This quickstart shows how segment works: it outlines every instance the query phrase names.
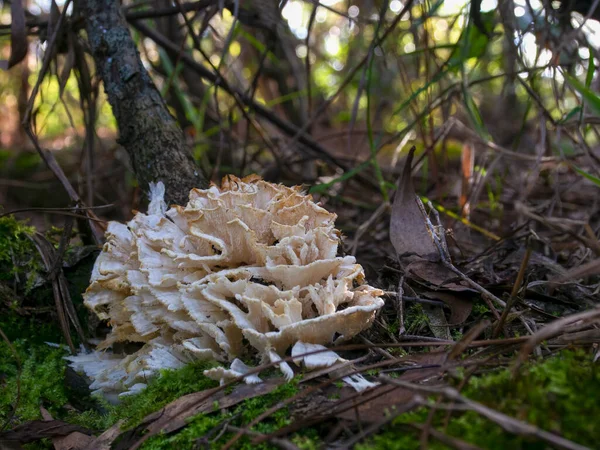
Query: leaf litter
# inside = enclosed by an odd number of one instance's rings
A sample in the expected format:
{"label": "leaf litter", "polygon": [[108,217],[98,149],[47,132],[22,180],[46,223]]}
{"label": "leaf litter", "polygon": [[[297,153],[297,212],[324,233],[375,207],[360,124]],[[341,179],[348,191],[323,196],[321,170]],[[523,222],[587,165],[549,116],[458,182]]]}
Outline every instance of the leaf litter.
{"label": "leaf litter", "polygon": [[[226,448],[236,448],[242,438],[255,444],[266,442],[281,448],[296,448],[294,437],[308,430],[317,430],[324,446],[349,447],[368,440],[406,414],[427,409],[431,417],[460,415],[468,411],[478,414],[507,432],[526,439],[538,440],[557,448],[580,449],[585,447],[539,426],[533,426],[521,417],[512,417],[463,396],[460,392],[471,377],[510,368],[516,383],[531,355],[552,356],[559,350],[575,346],[586,349],[592,359],[600,341],[598,330],[600,315],[595,307],[598,288],[596,259],[580,259],[562,265],[551,248],[556,247],[557,230],[567,226],[555,221],[549,234],[535,224],[530,221],[496,242],[483,241],[456,224],[451,228],[441,221],[435,206],[416,195],[411,175],[414,152],[410,152],[406,159],[391,210],[383,208],[361,222],[360,213],[351,219],[359,224],[368,223],[352,246],[375,285],[387,293],[386,305],[377,316],[373,327],[363,332],[358,340],[334,348],[347,362],[304,375],[295,394],[265,406],[261,413],[244,421],[237,415],[225,415],[211,436]],[[281,385],[282,380],[268,375],[257,385],[244,385],[234,381],[223,386],[178,397],[128,430],[121,421],[103,431],[74,428],[54,421],[56,431],[37,431],[44,424],[28,422],[10,431],[24,433],[17,439],[0,435],[0,440],[17,443],[26,435],[33,441],[45,437],[52,438],[54,447],[61,450],[64,445],[91,449],[138,448],[157,436],[176,436],[188,427],[192,418],[202,416],[217,416],[251,400],[266,397]],[[440,422],[433,421],[402,423],[397,426],[456,448],[478,448],[450,434]],[[357,393],[339,382],[354,373],[361,374],[373,383],[373,387]],[[266,431],[261,427],[285,410],[290,420]],[[298,375],[303,372],[291,355],[284,358]],[[584,246],[587,241],[578,240],[576,246]],[[360,197],[359,190],[347,193]],[[261,366],[256,372],[269,369]],[[531,221],[539,219],[532,213]]]}

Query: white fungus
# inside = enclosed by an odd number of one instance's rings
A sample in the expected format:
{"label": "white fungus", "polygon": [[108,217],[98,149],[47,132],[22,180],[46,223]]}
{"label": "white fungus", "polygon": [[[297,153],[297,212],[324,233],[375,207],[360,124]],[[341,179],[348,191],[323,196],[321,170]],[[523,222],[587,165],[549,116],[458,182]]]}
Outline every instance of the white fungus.
{"label": "white fungus", "polygon": [[[300,344],[294,353],[315,344],[324,345],[348,339],[369,326],[377,310],[383,305],[382,291],[365,284],[363,270],[352,256],[337,256],[340,233],[334,226],[336,215],[325,210],[297,187],[291,188],[266,182],[255,175],[241,179],[230,176],[224,178],[221,187],[190,191],[189,204],[166,209],[162,182],[151,188],[152,196],[148,214],[139,213],[127,224],[112,222],[108,226],[105,245],[95,264],[90,285],[84,296],[86,305],[102,319],[110,321],[111,331],[93,354],[70,357],[73,366],[84,371],[93,381],[91,388],[108,393],[126,393],[142,389],[147,378],[161,369],[178,368],[194,360],[233,361],[230,369],[217,368],[206,371],[206,375],[222,381],[246,374],[251,369],[235,358],[256,355],[264,362],[278,362],[292,346]],[[142,348],[128,356],[104,351],[119,342],[138,342]],[[286,362],[278,364],[286,378],[294,375]],[[330,352],[323,355],[328,366],[337,359]],[[308,368],[319,365],[313,357],[304,361]],[[245,381],[256,383],[262,380],[251,374]]]}

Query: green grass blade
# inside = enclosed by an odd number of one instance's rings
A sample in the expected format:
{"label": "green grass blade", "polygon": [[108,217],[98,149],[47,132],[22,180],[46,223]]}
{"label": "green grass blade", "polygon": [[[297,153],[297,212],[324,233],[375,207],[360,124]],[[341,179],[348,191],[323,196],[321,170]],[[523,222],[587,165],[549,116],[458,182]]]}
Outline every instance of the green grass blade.
{"label": "green grass blade", "polygon": [[576,78],[569,74],[564,71],[563,75],[568,84],[581,94],[582,98],[586,101],[590,108],[595,114],[600,116],[600,98],[597,94],[587,87]]}
{"label": "green grass blade", "polygon": [[597,176],[592,175],[576,166],[572,165],[574,166],[571,166],[576,172],[593,183],[597,186],[600,187],[600,178],[596,177]]}

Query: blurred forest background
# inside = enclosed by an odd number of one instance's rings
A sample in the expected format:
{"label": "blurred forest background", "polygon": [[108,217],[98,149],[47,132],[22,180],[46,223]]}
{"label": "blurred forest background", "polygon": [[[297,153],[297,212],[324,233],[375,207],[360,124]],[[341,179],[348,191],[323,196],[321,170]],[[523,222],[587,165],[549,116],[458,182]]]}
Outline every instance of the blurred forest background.
{"label": "blurred forest background", "polygon": [[[484,228],[507,216],[501,213],[547,186],[568,182],[570,192],[597,180],[597,75],[594,60],[600,44],[600,25],[592,17],[599,15],[593,2],[487,1],[352,2],[266,1],[176,3],[171,1],[124,2],[123,9],[142,60],[180,127],[199,167],[215,182],[224,174],[260,174],[267,180],[308,186],[327,203],[358,205],[368,210],[389,199],[405,152],[414,144],[418,152],[419,191],[459,215],[483,214]],[[50,1],[25,3],[21,48],[22,61],[0,75],[0,159],[0,201],[5,211],[28,207],[65,207],[72,200],[43,161],[21,123],[26,119],[40,147],[49,150],[86,206],[113,205],[102,210],[104,218],[126,220],[144,201],[125,150],[117,143],[117,125],[94,66],[80,16],[72,15],[73,4]],[[6,1],[2,10],[3,59],[10,60],[11,5]],[[60,216],[35,213],[35,225],[61,224]]]}
{"label": "blurred forest background", "polygon": [[[549,356],[577,341],[585,352],[597,353],[597,312],[600,266],[600,94],[600,0],[497,0],[173,0],[100,1],[4,0],[0,15],[0,220],[26,219],[61,258],[68,243],[87,250],[66,252],[63,263],[77,311],[92,266],[77,266],[98,249],[107,220],[129,221],[136,210],[146,211],[148,183],[166,175],[169,200],[181,203],[190,187],[204,187],[230,173],[240,176],[256,173],[268,181],[302,186],[338,217],[337,225],[345,235],[345,252],[356,255],[370,279],[393,297],[364,343],[400,342],[420,337],[459,342],[471,325],[485,318],[496,322],[485,338],[496,339],[504,323],[503,339],[536,336],[535,356]],[[428,294],[438,312],[403,307],[402,292],[420,308],[424,286],[441,288],[434,274],[406,275],[388,238],[394,193],[410,148],[416,148],[412,171],[416,193],[442,217],[451,256],[466,274],[510,303],[504,314],[469,294],[467,305],[453,293]],[[30,295],[57,273],[50,263],[31,278],[29,260],[21,261],[0,237],[1,313],[56,321],[52,297]],[[130,32],[144,70],[140,73],[128,52],[116,63],[101,53],[117,44],[90,27],[115,18],[120,7],[121,22]],[[524,418],[591,447],[600,435],[584,423],[574,425],[580,412],[571,412],[569,425],[535,413]],[[153,112],[164,104],[175,121],[156,116],[141,127],[127,102],[131,93],[118,84],[137,76],[144,90],[136,91]],[[537,335],[553,319],[589,312],[596,314],[576,330],[567,320],[554,335]],[[24,338],[12,320],[2,322],[7,342]],[[16,222],[0,222],[5,239],[21,240]],[[492,356],[495,367],[507,367],[511,360],[503,347]],[[505,379],[501,391],[507,398],[527,395]],[[581,376],[599,391],[600,377],[595,367]],[[577,331],[589,334],[558,338],[548,346],[537,347],[543,339]],[[422,438],[398,448],[427,448],[428,437]],[[498,448],[531,448],[519,441],[503,442]],[[169,128],[170,137],[153,145],[146,143]],[[518,399],[507,407],[513,417],[523,411]],[[494,433],[483,432],[466,440],[483,443]],[[19,422],[17,407],[7,417],[6,428]],[[74,342],[88,332],[73,323]],[[441,443],[456,448],[465,448],[432,432]],[[0,363],[0,369],[14,377],[18,370]],[[332,439],[355,439],[342,430]],[[568,393],[569,406],[584,401]],[[59,400],[48,400],[60,417]],[[6,286],[19,299],[7,301]],[[377,352],[378,357],[397,357],[397,353]],[[5,395],[5,404],[14,404],[14,396]],[[427,428],[436,421],[425,413]],[[20,418],[34,419],[38,410]],[[568,364],[576,366],[580,353]],[[550,409],[541,399],[540,410]]]}

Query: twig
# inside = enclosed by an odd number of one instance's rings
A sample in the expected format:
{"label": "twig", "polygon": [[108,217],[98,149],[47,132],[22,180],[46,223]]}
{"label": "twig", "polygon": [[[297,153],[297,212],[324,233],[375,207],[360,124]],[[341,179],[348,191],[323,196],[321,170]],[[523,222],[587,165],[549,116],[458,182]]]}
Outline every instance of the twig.
{"label": "twig", "polygon": [[355,256],[358,245],[360,239],[367,230],[372,227],[375,222],[390,206],[390,202],[382,202],[379,207],[375,210],[368,220],[362,223],[358,228],[355,234],[350,252],[350,253]]}
{"label": "twig", "polygon": [[[233,96],[238,97],[241,102],[248,106],[260,116],[266,119],[276,126],[282,131],[289,136],[295,136],[299,134],[298,140],[309,149],[312,155],[321,158],[325,161],[341,168],[346,171],[350,169],[331,155],[329,151],[315,141],[307,134],[303,130],[299,130],[296,126],[277,115],[264,106],[250,98],[245,94],[230,86],[225,79],[207,69],[204,65],[196,61],[188,53],[181,53],[181,62],[187,65],[203,78],[216,84],[218,82],[221,89]],[[175,52],[179,50],[178,46],[161,34],[142,23],[138,21],[132,21],[132,26],[161,46],[166,49]]]}
{"label": "twig", "polygon": [[[281,448],[285,450],[299,450],[298,447],[288,440],[274,437],[267,438],[267,440]],[[242,433],[250,436],[257,437],[262,437],[266,435],[256,432],[251,430],[230,425],[226,425],[225,428],[238,433]]]}
{"label": "twig", "polygon": [[517,299],[517,295],[520,288],[523,282],[525,272],[528,265],[532,250],[531,246],[528,241],[528,245],[521,263],[519,271],[512,290],[510,298],[506,305],[494,331],[492,335],[493,338],[497,338],[501,331],[508,315],[510,311],[514,305]]}
{"label": "twig", "polygon": [[[391,360],[395,360],[398,359],[385,350],[381,348],[377,347],[373,347],[373,350],[377,353],[386,358]],[[367,338],[363,336],[360,336],[361,341],[368,345],[373,345],[373,343]]]}
{"label": "twig", "polygon": [[442,264],[481,294],[490,309],[499,321],[500,316],[491,302],[492,301],[503,307],[506,307],[506,303],[474,281],[468,277],[455,267],[451,261],[445,240],[445,233],[440,221],[439,214],[430,201],[428,204],[436,220],[441,231],[438,233],[432,223],[429,219],[424,207],[419,197],[415,196],[430,232],[434,243],[438,250]]}
{"label": "twig", "polygon": [[77,206],[71,207],[62,207],[52,208],[38,207],[24,208],[13,210],[6,212],[0,214],[0,218],[18,213],[25,212],[33,212],[38,211],[48,213],[60,212],[64,211],[83,210],[88,210],[108,208],[114,206],[114,204],[109,204],[107,205],[96,206],[82,207]]}
{"label": "twig", "polygon": [[[61,183],[71,199],[77,204],[83,204],[79,196],[69,181],[64,172],[50,151],[42,149],[40,145],[31,123],[31,118],[36,98],[43,80],[50,67],[53,55],[53,51],[58,37],[61,31],[71,0],[66,0],[63,10],[58,20],[54,31],[51,37],[49,38],[47,47],[39,74],[28,100],[22,122],[25,132],[31,141],[44,162],[50,169]],[[99,244],[102,240],[102,234],[95,223],[90,220],[89,225],[95,240]],[[91,219],[98,219],[91,210],[86,210],[87,216]]]}
{"label": "twig", "polygon": [[[398,284],[396,300],[396,312],[398,323],[398,334],[399,336],[403,335],[406,331],[404,324],[404,302],[408,300],[404,295],[404,288],[405,274],[401,274]],[[441,305],[437,305],[443,307],[443,301]]]}
{"label": "twig", "polygon": [[337,449],[349,449],[354,447],[358,443],[392,422],[395,418],[409,410],[414,408],[422,404],[422,398],[419,396],[414,396],[412,400],[405,405],[399,410],[393,410],[393,412],[383,419],[373,424],[366,428],[360,433],[345,441],[341,445],[334,447]]}
{"label": "twig", "polygon": [[557,435],[541,429],[533,425],[520,421],[488,407],[482,404],[469,399],[460,394],[456,389],[449,387],[437,387],[420,385],[396,379],[391,378],[385,375],[381,375],[377,377],[382,382],[418,392],[435,395],[441,395],[453,401],[464,405],[502,427],[505,431],[519,435],[534,437],[539,439],[556,448],[567,450],[589,450],[588,448]]}
{"label": "twig", "polygon": [[513,366],[512,370],[514,374],[525,361],[532,350],[542,342],[559,334],[568,326],[576,323],[582,321],[586,327],[591,322],[597,322],[600,318],[600,306],[594,309],[571,315],[557,320],[547,325],[529,337],[523,346]]}

